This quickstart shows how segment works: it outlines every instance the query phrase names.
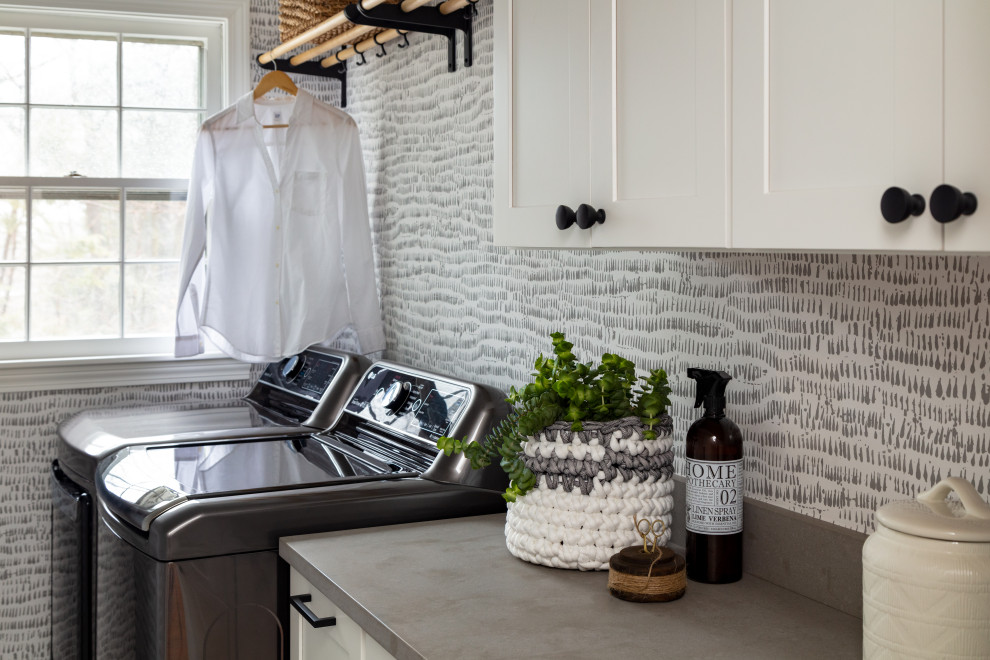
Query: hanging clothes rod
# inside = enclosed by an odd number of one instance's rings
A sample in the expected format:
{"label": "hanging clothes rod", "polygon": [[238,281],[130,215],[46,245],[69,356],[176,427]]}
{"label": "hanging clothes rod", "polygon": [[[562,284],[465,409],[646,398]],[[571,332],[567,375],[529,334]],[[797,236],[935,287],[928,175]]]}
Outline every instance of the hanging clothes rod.
{"label": "hanging clothes rod", "polygon": [[[436,6],[424,6],[431,0],[405,0],[400,4],[389,3],[384,0],[362,0],[345,6],[343,11],[301,34],[258,56],[255,61],[264,69],[334,78],[341,82],[341,107],[347,106],[347,60],[361,55],[360,65],[365,61],[363,54],[377,45],[381,50],[379,57],[385,55],[384,44],[410,32],[428,33],[446,37],[448,54],[448,71],[456,71],[456,32],[462,32],[464,67],[472,66],[474,6],[478,0],[447,0]],[[278,55],[285,53],[313,36],[342,25],[347,22],[355,26],[333,40],[292,58],[276,59]],[[319,54],[353,41],[359,42],[321,61],[309,61]],[[360,40],[361,36],[376,28],[384,29],[373,37]]]}
{"label": "hanging clothes rod", "polygon": [[[324,67],[329,67],[344,62],[352,57],[366,52],[377,46],[381,46],[406,34],[408,30],[390,29],[376,35],[359,43],[344,49],[324,59],[319,63]],[[479,0],[447,0],[437,7],[440,14],[447,15],[475,3]],[[410,11],[425,3],[412,0],[408,0],[401,5],[403,11]],[[289,61],[296,64],[294,59]]]}
{"label": "hanging clothes rod", "polygon": [[471,4],[475,4],[478,0],[447,0],[437,7],[441,15],[446,15],[459,10]]}
{"label": "hanging clothes rod", "polygon": [[[348,22],[345,12],[341,11],[310,29],[258,56],[259,64],[266,64],[278,57],[307,43],[323,34]],[[289,60],[293,65],[297,66],[335,48],[354,40],[372,30],[373,26],[359,25],[333,39],[293,57]],[[477,0],[447,0],[437,7],[440,14],[447,15],[477,2]],[[430,0],[404,0],[400,6],[403,12],[409,12],[427,3]],[[359,4],[362,9],[369,10],[381,4],[387,0],[362,0]],[[397,38],[399,34],[394,34],[388,40],[379,38],[379,42],[391,40]],[[338,62],[347,59],[351,55],[334,60]]]}
{"label": "hanging clothes rod", "polygon": [[[324,59],[319,64],[324,67],[330,67],[343,62],[348,58],[364,52],[378,44],[384,53],[383,44],[407,31],[431,33],[447,37],[448,49],[448,71],[456,71],[455,33],[461,30],[464,36],[464,52],[465,66],[471,67],[472,61],[472,18],[475,12],[474,6],[477,0],[449,0],[435,7],[421,7],[425,2],[418,0],[407,0],[400,5],[386,4],[372,11],[364,10],[360,5],[350,4],[343,10],[353,24],[381,27],[389,29],[369,40],[365,40],[356,45]],[[469,7],[470,11],[458,11]]]}
{"label": "hanging clothes rod", "polygon": [[386,43],[406,34],[409,31],[394,29],[390,29],[376,35],[359,43],[342,50],[327,58],[321,61],[321,66],[328,67],[338,63],[343,63],[350,58],[364,53],[376,46],[382,46]]}
{"label": "hanging clothes rod", "polygon": [[[309,42],[323,34],[340,26],[348,21],[343,10],[310,29],[280,44],[271,50],[261,54],[258,58],[259,64],[266,64],[278,57],[300,46]],[[365,9],[371,9],[387,0],[363,0],[359,3]]]}
{"label": "hanging clothes rod", "polygon": [[[313,59],[336,48],[356,39],[375,29],[373,25],[360,24],[334,38],[290,58],[290,63],[294,66]],[[410,12],[429,2],[431,0],[404,0],[400,6],[402,12]],[[359,7],[365,10],[372,9],[363,2]],[[342,11],[340,15],[345,15],[344,22],[349,20],[346,16],[346,11]],[[323,64],[323,66],[331,66],[336,60],[330,64]]]}
{"label": "hanging clothes rod", "polygon": [[361,37],[374,29],[374,26],[357,25],[334,38],[290,58],[291,65],[296,66],[313,59],[331,50]]}

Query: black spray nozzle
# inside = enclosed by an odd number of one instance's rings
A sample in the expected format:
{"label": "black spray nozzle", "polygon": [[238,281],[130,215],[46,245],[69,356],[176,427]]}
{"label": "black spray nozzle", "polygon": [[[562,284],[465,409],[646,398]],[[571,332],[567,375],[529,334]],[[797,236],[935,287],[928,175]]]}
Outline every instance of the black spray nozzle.
{"label": "black spray nozzle", "polygon": [[724,414],[725,402],[725,391],[728,383],[732,378],[729,374],[719,371],[694,368],[688,368],[687,373],[689,378],[696,380],[697,384],[695,408],[704,404],[707,415],[720,416]]}

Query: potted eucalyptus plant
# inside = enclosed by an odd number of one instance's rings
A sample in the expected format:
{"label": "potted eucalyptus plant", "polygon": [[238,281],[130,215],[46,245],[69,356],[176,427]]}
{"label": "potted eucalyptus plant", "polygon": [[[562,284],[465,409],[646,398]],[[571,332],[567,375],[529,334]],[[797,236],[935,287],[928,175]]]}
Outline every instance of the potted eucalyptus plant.
{"label": "potted eucalyptus plant", "polygon": [[638,541],[633,516],[664,519],[668,526],[673,505],[673,462],[667,376],[663,369],[652,369],[647,376],[637,377],[634,363],[618,355],[605,353],[598,364],[579,362],[563,333],[552,333],[553,357],[538,356],[531,381],[520,389],[511,387],[507,399],[513,410],[480,444],[445,437],[436,444],[447,454],[463,452],[476,470],[497,460],[511,480],[504,496],[508,503],[506,531],[507,545],[512,554],[531,562],[558,567],[607,570],[609,556]]}

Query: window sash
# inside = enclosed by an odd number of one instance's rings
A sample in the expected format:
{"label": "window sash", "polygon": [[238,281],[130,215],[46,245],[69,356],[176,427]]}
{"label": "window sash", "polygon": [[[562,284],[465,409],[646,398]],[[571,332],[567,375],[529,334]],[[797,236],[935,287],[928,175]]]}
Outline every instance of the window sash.
{"label": "window sash", "polygon": [[[188,186],[188,179],[83,178],[36,177],[0,177],[0,189],[22,189],[27,203],[27,223],[26,230],[28,238],[24,258],[5,261],[0,266],[25,268],[24,299],[27,333],[30,338],[30,326],[31,266],[79,266],[91,264],[112,266],[119,269],[119,281],[122,285],[118,293],[117,310],[121,313],[117,324],[119,337],[102,339],[46,340],[7,341],[0,342],[0,360],[27,359],[172,352],[172,337],[167,335],[159,337],[124,337],[126,315],[125,300],[127,281],[125,270],[129,265],[177,263],[179,258],[129,258],[125,250],[127,215],[127,201],[136,201],[151,192],[170,193],[184,196]],[[53,191],[68,191],[67,197],[75,198],[84,197],[86,190],[109,193],[118,204],[119,244],[116,259],[36,260],[32,258],[30,241],[35,190]],[[79,191],[79,197],[71,197],[72,191]],[[174,306],[168,301],[162,301],[164,305]]]}
{"label": "window sash", "polygon": [[[205,109],[215,112],[222,108],[229,97],[227,79],[223,72],[228,64],[219,47],[228,31],[225,25],[216,19],[194,18],[170,18],[159,14],[144,16],[133,15],[125,17],[118,14],[66,9],[21,10],[2,6],[0,10],[0,26],[44,33],[52,31],[67,35],[77,34],[81,36],[92,34],[112,35],[115,40],[118,33],[126,40],[135,38],[170,39],[179,36],[206,42],[204,80],[210,82],[204,86],[203,100]],[[110,5],[126,5],[135,3],[115,2]],[[171,3],[157,3],[156,12],[161,11],[161,5]]]}

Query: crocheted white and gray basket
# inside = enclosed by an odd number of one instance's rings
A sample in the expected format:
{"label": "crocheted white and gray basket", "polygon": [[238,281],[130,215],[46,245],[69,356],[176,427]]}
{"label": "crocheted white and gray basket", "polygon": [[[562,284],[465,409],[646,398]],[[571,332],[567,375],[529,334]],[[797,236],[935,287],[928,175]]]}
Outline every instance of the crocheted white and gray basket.
{"label": "crocheted white and gray basket", "polygon": [[[569,422],[557,422],[543,430],[538,436],[528,438],[523,447],[523,460],[538,479],[534,488],[508,507],[505,531],[507,546],[512,555],[529,562],[553,567],[586,570],[607,570],[610,557],[625,547],[643,542],[634,527],[633,517],[663,520],[669,529],[673,507],[673,482],[672,419],[665,414],[660,424],[653,427],[658,437],[653,440],[643,440],[644,425],[635,416],[609,422],[584,422],[582,431],[572,433]],[[667,530],[659,540],[664,546],[670,538]]]}

